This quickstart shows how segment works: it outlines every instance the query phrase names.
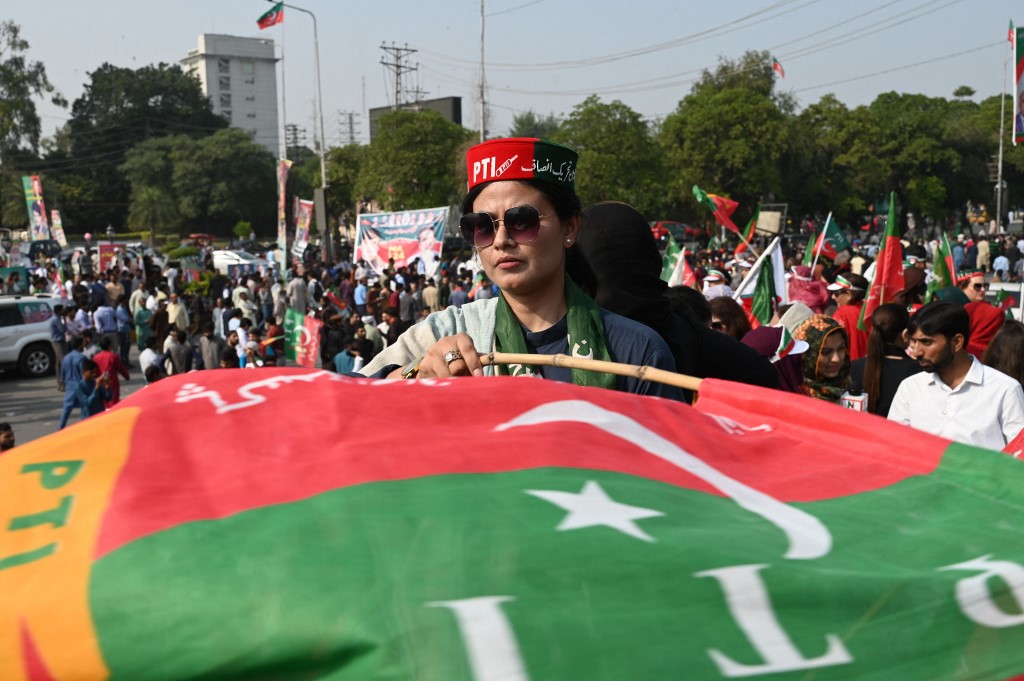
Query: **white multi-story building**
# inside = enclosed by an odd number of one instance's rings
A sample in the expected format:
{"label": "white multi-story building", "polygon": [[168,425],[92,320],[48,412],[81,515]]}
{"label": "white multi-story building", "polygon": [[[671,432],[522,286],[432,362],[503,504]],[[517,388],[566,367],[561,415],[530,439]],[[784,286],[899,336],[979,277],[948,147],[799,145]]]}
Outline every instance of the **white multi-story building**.
{"label": "white multi-story building", "polygon": [[213,111],[225,117],[231,125],[252,133],[255,142],[265,147],[276,156],[280,153],[276,80],[276,62],[273,39],[250,38],[213,34],[200,34],[198,41],[198,48],[191,50],[181,63],[186,71],[193,73],[199,78],[204,93],[211,99]]}

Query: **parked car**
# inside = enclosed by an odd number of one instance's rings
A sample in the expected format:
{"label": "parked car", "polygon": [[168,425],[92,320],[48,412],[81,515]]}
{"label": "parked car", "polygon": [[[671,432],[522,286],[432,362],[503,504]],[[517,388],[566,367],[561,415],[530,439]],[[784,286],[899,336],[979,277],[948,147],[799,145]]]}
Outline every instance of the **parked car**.
{"label": "parked car", "polygon": [[16,367],[26,377],[39,377],[47,375],[56,370],[55,357],[50,340],[49,322],[54,315],[53,307],[61,301],[49,295],[10,295],[0,296],[0,368]]}
{"label": "parked car", "polygon": [[233,250],[215,250],[212,254],[214,268],[224,275],[228,274],[228,267],[232,265],[248,265],[256,267],[262,266],[267,267],[269,261],[253,255],[245,251]]}

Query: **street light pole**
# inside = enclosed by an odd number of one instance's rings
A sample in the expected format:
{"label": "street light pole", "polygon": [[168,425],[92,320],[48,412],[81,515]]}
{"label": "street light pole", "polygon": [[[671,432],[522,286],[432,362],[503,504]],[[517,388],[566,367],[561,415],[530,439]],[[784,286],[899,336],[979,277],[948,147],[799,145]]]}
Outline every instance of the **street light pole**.
{"label": "street light pole", "polygon": [[[322,107],[322,98],[317,20],[315,15],[312,11],[287,3],[279,3],[283,6],[309,15],[313,22],[317,113],[320,141],[319,151],[321,170],[321,185],[319,191],[319,196],[315,196],[317,207],[317,226],[325,240],[325,259],[331,262],[333,258],[330,229],[327,224],[326,215],[326,141],[324,129],[324,119]],[[275,0],[267,1],[276,4]]]}

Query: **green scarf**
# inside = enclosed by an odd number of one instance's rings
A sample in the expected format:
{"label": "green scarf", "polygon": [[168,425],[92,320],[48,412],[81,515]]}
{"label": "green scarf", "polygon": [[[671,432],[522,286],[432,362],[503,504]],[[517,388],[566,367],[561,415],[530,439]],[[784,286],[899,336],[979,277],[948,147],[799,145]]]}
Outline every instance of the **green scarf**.
{"label": "green scarf", "polygon": [[[570,277],[565,276],[565,292],[568,308],[567,320],[568,332],[568,345],[572,356],[607,361],[611,361],[605,342],[603,324],[599,308],[595,302],[574,283]],[[522,328],[503,295],[499,293],[495,326],[495,351],[520,354],[528,351]],[[615,379],[614,375],[577,369],[572,369],[573,384],[614,389]],[[499,375],[537,374],[535,367],[518,365],[501,365],[497,367]]]}

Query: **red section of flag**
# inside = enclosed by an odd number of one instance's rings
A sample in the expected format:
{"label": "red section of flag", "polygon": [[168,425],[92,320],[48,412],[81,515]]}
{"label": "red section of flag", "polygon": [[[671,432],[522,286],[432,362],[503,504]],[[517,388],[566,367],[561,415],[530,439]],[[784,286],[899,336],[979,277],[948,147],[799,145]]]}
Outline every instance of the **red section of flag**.
{"label": "red section of flag", "polygon": [[320,333],[322,325],[321,321],[311,316],[304,316],[304,329],[301,335],[302,339],[296,349],[296,363],[301,366],[311,369],[315,367],[319,355],[320,345]]}
{"label": "red section of flag", "polygon": [[283,22],[284,18],[284,11],[282,3],[275,4],[275,5],[258,19],[258,27],[262,30]]}
{"label": "red section of flag", "polygon": [[[927,474],[936,467],[948,443],[869,414],[860,414],[795,394],[712,380],[702,383],[699,410],[680,403],[549,381],[512,378],[458,379],[446,382],[356,380],[328,372],[286,369],[222,370],[171,377],[133,395],[114,409],[141,408],[132,437],[132,451],[115,488],[97,546],[97,558],[139,538],[186,522],[221,518],[253,508],[296,501],[339,487],[446,474],[492,473],[550,467],[616,471],[718,495],[709,483],[646,449],[642,441],[665,440],[723,473],[779,500],[798,502],[845,496],[892,485],[911,476]],[[533,410],[574,414],[596,407],[632,421],[636,432],[602,430],[600,418],[574,423],[568,418],[551,423],[502,429],[502,425]],[[808,459],[807,452],[819,447],[825,432],[830,439],[828,454]],[[453,405],[474,405],[472,418],[453,414]]]}
{"label": "red section of flag", "polygon": [[739,204],[735,201],[726,197],[713,194],[707,194],[708,198],[715,204],[714,214],[719,224],[738,234],[741,232],[731,219],[731,215],[735,212]]}
{"label": "red section of flag", "polygon": [[897,213],[895,209],[895,192],[890,195],[890,204],[886,226],[881,247],[877,256],[875,276],[863,305],[858,326],[861,330],[869,330],[870,319],[875,309],[880,305],[894,302],[896,294],[904,288],[903,259]]}
{"label": "red section of flag", "polygon": [[51,674],[47,668],[43,660],[28,628],[23,621],[20,625],[21,638],[22,656],[25,662],[25,672],[28,681],[58,681]]}
{"label": "red section of flag", "polygon": [[772,70],[782,78],[784,79],[785,75],[784,70],[781,64],[777,59],[773,58],[772,61]]}

